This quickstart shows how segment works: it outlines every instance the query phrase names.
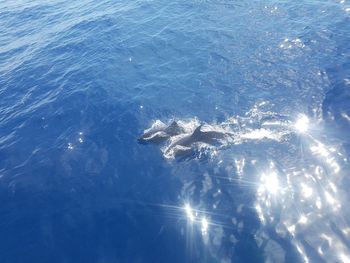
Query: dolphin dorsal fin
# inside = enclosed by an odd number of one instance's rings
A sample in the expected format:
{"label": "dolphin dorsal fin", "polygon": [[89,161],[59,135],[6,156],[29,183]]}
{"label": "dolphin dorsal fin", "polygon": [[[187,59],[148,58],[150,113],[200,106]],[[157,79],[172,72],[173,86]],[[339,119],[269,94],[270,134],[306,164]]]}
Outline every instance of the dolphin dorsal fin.
{"label": "dolphin dorsal fin", "polygon": [[172,123],[167,127],[171,129],[178,128],[179,128],[179,125],[178,124],[175,120],[173,121],[172,122]]}
{"label": "dolphin dorsal fin", "polygon": [[183,132],[183,130],[176,121],[173,121],[165,130],[165,132],[171,135],[175,135],[179,134]]}
{"label": "dolphin dorsal fin", "polygon": [[193,135],[199,135],[201,132],[201,128],[203,125],[202,124],[200,125],[194,130]]}

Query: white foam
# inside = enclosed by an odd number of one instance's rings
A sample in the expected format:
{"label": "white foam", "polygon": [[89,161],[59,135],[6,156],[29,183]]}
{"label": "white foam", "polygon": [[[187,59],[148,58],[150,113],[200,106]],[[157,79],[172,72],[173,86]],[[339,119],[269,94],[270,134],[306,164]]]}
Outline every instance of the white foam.
{"label": "white foam", "polygon": [[[252,142],[262,142],[268,140],[279,142],[283,141],[286,136],[292,133],[296,133],[295,125],[291,118],[269,111],[265,112],[260,110],[260,104],[242,116],[234,116],[227,118],[223,123],[208,123],[199,121],[196,117],[182,120],[176,119],[171,119],[165,122],[159,120],[155,120],[150,128],[144,131],[147,133],[151,133],[149,137],[156,136],[161,137],[161,132],[173,122],[176,121],[183,131],[181,134],[170,136],[163,145],[161,149],[164,157],[168,159],[174,159],[180,153],[195,152],[202,154],[216,155],[218,150],[225,148],[229,146]],[[197,139],[193,133],[199,126],[203,136],[199,135]],[[209,133],[207,138],[205,133]]]}

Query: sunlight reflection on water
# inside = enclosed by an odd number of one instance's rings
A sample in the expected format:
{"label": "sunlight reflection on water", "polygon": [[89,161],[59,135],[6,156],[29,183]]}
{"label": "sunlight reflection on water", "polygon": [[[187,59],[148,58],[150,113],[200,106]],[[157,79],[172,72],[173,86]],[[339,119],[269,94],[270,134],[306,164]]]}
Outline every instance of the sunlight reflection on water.
{"label": "sunlight reflection on water", "polygon": [[[336,145],[329,145],[314,137],[311,131],[316,131],[320,134],[322,128],[314,126],[312,130],[309,130],[309,117],[300,114],[294,126],[299,133],[303,149],[296,158],[301,161],[299,167],[288,167],[287,163],[282,164],[292,172],[278,174],[273,171],[264,172],[261,177],[260,185],[257,189],[256,211],[263,225],[276,224],[276,232],[284,237],[288,234],[304,262],[309,262],[304,241],[316,250],[321,258],[328,261],[343,261],[350,256],[349,247],[343,242],[350,239],[341,234],[344,229],[348,229],[348,224],[345,218],[349,215],[348,210],[340,211],[343,205],[344,193],[338,190],[337,185],[341,184],[342,179],[346,172],[342,173],[341,167],[347,166],[342,154]],[[279,212],[279,221],[275,222],[276,208]],[[283,186],[278,183],[278,179],[282,180]],[[289,190],[284,192],[284,188]]]}
{"label": "sunlight reflection on water", "polygon": [[[281,133],[283,140],[274,140],[266,136],[257,136],[241,142],[241,147],[252,144],[256,152],[247,157],[243,155],[228,159],[224,157],[230,152],[230,148],[222,150],[211,156],[210,162],[217,160],[218,169],[211,175],[205,172],[201,194],[202,198],[214,190],[215,178],[228,180],[232,188],[236,184],[247,189],[255,188],[255,199],[253,207],[260,221],[261,225],[255,236],[258,246],[265,251],[269,260],[285,261],[285,252],[281,246],[271,234],[268,229],[272,227],[277,235],[289,241],[299,255],[301,261],[306,262],[314,261],[310,254],[310,247],[316,252],[318,257],[331,262],[345,262],[350,256],[349,246],[345,243],[350,241],[350,228],[346,218],[350,215],[349,209],[343,204],[347,199],[347,193],[340,187],[343,179],[348,170],[348,165],[341,148],[336,142],[329,143],[325,139],[323,128],[321,124],[304,114],[298,114],[294,121],[282,120],[271,112],[265,113],[259,109],[250,112],[243,118],[237,117],[231,122],[252,132],[259,130],[259,125],[265,125],[272,134]],[[187,202],[184,206],[183,210],[189,224],[196,227],[203,237],[203,242],[208,245],[214,246],[213,240],[223,238],[224,234],[229,235],[233,245],[237,243],[236,235],[243,232],[245,228],[244,221],[237,219],[245,204],[239,205],[236,210],[236,216],[232,217],[233,225],[229,226],[214,218],[223,216],[219,210],[215,212],[220,205],[222,192],[219,184],[212,196],[216,201],[212,209],[197,210],[192,208]],[[265,156],[259,155],[259,151],[263,153],[264,149],[255,147],[261,143],[265,143],[269,140],[286,147],[287,151],[273,153]],[[231,165],[236,177],[224,176],[214,176],[215,172],[221,174],[220,167],[226,167],[225,171],[231,171]],[[205,199],[196,207],[204,207]],[[214,220],[210,222],[208,216],[210,213]],[[184,179],[189,184],[193,184],[190,179]],[[221,233],[220,238],[216,237],[216,233]],[[272,116],[274,120],[265,121]],[[229,229],[235,229],[235,235]],[[251,130],[250,126],[258,128]],[[240,128],[239,132],[245,132]],[[188,192],[188,196],[194,195]]]}

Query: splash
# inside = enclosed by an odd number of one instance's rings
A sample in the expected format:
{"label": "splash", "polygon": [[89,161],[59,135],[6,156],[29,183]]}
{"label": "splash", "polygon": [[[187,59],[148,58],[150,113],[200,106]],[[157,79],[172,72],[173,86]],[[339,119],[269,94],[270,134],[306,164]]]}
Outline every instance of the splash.
{"label": "splash", "polygon": [[245,143],[269,141],[283,142],[287,136],[293,133],[300,132],[307,133],[307,128],[308,118],[304,115],[294,123],[289,119],[283,116],[270,112],[263,112],[253,109],[244,116],[239,116],[231,117],[221,123],[207,123],[199,120],[195,117],[191,119],[173,119],[163,122],[160,120],[153,121],[150,128],[146,129],[143,134],[138,140],[143,143],[149,143],[162,144],[160,148],[163,155],[166,159],[173,159],[181,157],[190,157],[199,158],[204,155],[215,156],[219,151],[232,146]]}

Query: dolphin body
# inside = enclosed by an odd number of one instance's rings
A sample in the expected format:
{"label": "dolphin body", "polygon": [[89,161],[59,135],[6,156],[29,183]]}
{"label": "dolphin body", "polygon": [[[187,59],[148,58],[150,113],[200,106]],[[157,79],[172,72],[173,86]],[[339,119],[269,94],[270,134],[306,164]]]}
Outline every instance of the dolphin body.
{"label": "dolphin body", "polygon": [[173,159],[179,157],[190,158],[207,151],[216,150],[229,145],[236,145],[251,141],[272,140],[280,142],[284,137],[293,132],[294,126],[288,116],[271,113],[262,113],[256,117],[254,113],[247,112],[246,116],[240,117],[231,117],[219,124],[209,124],[205,122],[200,122],[195,118],[191,120],[178,121],[174,120],[166,124],[157,119],[149,129],[145,130],[143,134],[138,139],[139,143],[143,144],[148,143],[158,144],[163,143],[161,150],[165,158]]}
{"label": "dolphin body", "polygon": [[165,156],[172,157],[177,157],[191,154],[197,149],[199,144],[205,144],[209,146],[213,146],[220,145],[224,142],[230,139],[234,139],[234,134],[221,129],[217,130],[212,126],[206,124],[202,124],[196,128],[193,132],[182,137],[178,139],[174,138],[174,139],[164,151]]}
{"label": "dolphin body", "polygon": [[179,125],[176,121],[170,122],[172,123],[168,126],[160,121],[159,121],[149,129],[145,131],[143,135],[138,138],[138,142],[141,143],[153,143],[158,144],[163,142],[170,138],[170,137],[175,136],[181,134],[185,132],[185,129]]}
{"label": "dolphin body", "polygon": [[[179,139],[180,140],[176,140],[168,147],[174,147],[172,146],[179,145],[184,147],[188,147],[194,143],[200,142],[208,144],[214,144],[225,138],[229,137],[229,133],[227,133],[223,131],[217,131],[213,130],[211,126],[202,124],[196,128],[192,133]],[[208,129],[203,129],[203,128],[207,128]]]}
{"label": "dolphin body", "polygon": [[187,130],[176,121],[172,121],[168,126],[162,122],[158,121],[150,129],[146,130],[143,135],[138,138],[139,143],[152,143],[157,144],[168,141],[168,145],[165,147],[163,152],[165,157],[174,158],[181,156],[188,155],[196,151],[201,143],[209,146],[213,146],[222,144],[225,141],[229,139],[234,139],[234,134],[224,130],[224,129],[215,127],[207,124],[201,124],[192,131]]}

